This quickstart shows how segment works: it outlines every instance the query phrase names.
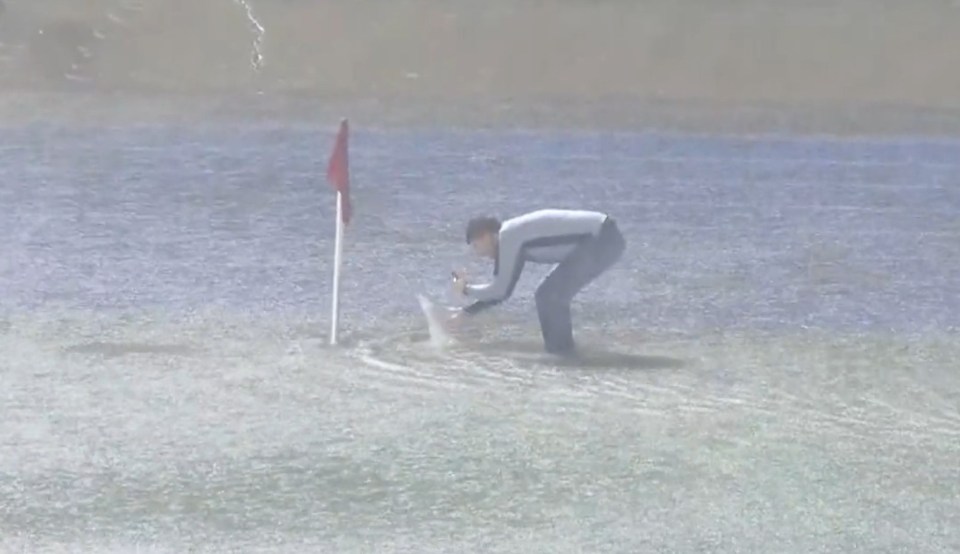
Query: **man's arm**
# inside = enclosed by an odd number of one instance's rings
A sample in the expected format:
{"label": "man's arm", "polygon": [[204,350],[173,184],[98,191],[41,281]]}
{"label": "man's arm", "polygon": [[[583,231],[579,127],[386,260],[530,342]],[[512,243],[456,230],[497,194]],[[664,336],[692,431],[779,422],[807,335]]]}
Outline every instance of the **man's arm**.
{"label": "man's arm", "polygon": [[463,309],[467,314],[474,314],[498,304],[507,299],[511,295],[525,263],[522,258],[520,245],[510,240],[504,240],[502,236],[498,253],[499,259],[498,270],[492,282],[484,285],[465,285],[464,294],[476,301]]}

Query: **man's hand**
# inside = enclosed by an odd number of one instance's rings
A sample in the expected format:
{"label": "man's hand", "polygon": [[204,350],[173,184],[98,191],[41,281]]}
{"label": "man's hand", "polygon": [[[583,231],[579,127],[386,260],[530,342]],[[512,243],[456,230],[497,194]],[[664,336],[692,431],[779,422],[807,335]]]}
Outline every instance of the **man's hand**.
{"label": "man's hand", "polygon": [[464,295],[466,294],[465,290],[467,285],[466,276],[462,271],[452,271],[453,279],[453,289],[456,294],[460,295]]}

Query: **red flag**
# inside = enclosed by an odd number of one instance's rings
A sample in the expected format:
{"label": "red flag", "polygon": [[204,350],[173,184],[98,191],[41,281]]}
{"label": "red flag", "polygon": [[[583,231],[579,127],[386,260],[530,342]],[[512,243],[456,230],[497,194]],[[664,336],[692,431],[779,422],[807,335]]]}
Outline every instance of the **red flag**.
{"label": "red flag", "polygon": [[335,189],[342,194],[342,222],[347,225],[351,219],[352,211],[349,194],[349,175],[348,136],[349,132],[347,120],[343,119],[340,124],[334,147],[329,162],[327,172],[327,179]]}

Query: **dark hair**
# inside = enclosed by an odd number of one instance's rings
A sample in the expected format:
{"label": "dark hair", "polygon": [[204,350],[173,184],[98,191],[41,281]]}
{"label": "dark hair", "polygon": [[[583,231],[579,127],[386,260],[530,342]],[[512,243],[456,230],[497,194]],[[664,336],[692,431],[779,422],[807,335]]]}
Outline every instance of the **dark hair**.
{"label": "dark hair", "polygon": [[483,216],[470,219],[467,225],[466,232],[466,240],[468,244],[482,234],[489,233],[498,233],[501,227],[501,223],[496,217]]}

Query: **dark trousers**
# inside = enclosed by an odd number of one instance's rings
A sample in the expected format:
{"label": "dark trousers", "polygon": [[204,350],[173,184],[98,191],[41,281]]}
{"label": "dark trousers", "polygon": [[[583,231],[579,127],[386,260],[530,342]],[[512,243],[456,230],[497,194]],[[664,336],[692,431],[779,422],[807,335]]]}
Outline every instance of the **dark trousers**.
{"label": "dark trousers", "polygon": [[597,235],[578,245],[544,280],[537,289],[535,296],[540,324],[546,351],[555,354],[572,354],[574,349],[571,315],[571,301],[576,294],[619,260],[625,248],[625,241],[613,218],[607,218]]}

